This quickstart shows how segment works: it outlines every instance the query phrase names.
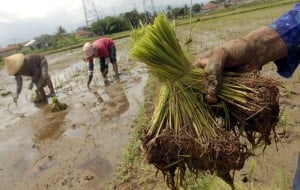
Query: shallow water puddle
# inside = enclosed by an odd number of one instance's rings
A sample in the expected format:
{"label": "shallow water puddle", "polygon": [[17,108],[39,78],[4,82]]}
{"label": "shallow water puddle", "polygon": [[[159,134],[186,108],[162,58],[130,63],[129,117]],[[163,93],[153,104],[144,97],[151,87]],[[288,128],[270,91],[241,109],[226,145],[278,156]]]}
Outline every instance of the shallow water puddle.
{"label": "shallow water puddle", "polygon": [[109,161],[108,160],[97,155],[93,158],[83,163],[79,164],[77,168],[81,170],[87,171],[86,170],[91,172],[95,174],[96,175],[98,179],[103,179],[107,178],[112,171],[112,167]]}
{"label": "shallow water puddle", "polygon": [[35,133],[33,139],[36,143],[37,142],[43,141],[47,139],[52,139],[54,140],[58,138],[62,135],[66,128],[62,127],[65,122],[65,118],[68,112],[69,111],[63,111],[56,113],[50,113],[52,112],[48,109],[45,109],[44,111],[44,115],[39,118],[40,122],[36,127]]}

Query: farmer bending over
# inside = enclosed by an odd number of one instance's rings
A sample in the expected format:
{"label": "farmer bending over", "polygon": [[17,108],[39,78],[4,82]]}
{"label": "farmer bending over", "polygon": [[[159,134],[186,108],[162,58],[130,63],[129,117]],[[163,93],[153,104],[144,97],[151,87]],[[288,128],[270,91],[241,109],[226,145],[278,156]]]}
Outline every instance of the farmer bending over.
{"label": "farmer bending over", "polygon": [[[5,65],[5,69],[8,75],[14,75],[17,83],[16,93],[13,98],[14,102],[17,103],[18,98],[21,92],[23,83],[22,75],[31,77],[31,81],[29,89],[32,89],[34,83],[40,95],[40,99],[35,99],[34,102],[39,103],[47,101],[47,97],[55,96],[53,85],[50,77],[48,73],[48,64],[47,60],[44,56],[32,54],[28,55],[18,54],[14,54],[4,59]],[[50,94],[46,96],[43,88],[47,85],[49,88]]]}
{"label": "farmer bending over", "polygon": [[84,44],[83,49],[84,54],[88,63],[88,74],[89,76],[87,86],[89,87],[91,80],[92,82],[93,75],[93,71],[94,67],[93,60],[95,58],[99,58],[100,60],[100,69],[105,85],[106,85],[110,84],[107,78],[108,70],[108,63],[111,62],[113,66],[113,71],[114,69],[116,79],[119,79],[118,64],[117,66],[116,51],[115,44],[113,40],[109,38],[101,38],[91,43],[88,42]]}
{"label": "farmer bending over", "polygon": [[[283,77],[288,78],[292,76],[300,61],[300,3],[296,3],[295,7],[280,17],[268,26],[265,26],[257,30],[250,33],[245,37],[228,42],[222,46],[213,49],[200,55],[198,55],[193,63],[194,66],[198,66],[204,68],[204,72],[206,93],[206,102],[213,104],[218,101],[216,96],[222,77],[223,70],[242,72],[258,71],[262,69],[262,66],[272,61],[276,64],[278,73]],[[300,166],[298,166],[297,173],[294,180],[294,190],[300,190],[300,170]]]}

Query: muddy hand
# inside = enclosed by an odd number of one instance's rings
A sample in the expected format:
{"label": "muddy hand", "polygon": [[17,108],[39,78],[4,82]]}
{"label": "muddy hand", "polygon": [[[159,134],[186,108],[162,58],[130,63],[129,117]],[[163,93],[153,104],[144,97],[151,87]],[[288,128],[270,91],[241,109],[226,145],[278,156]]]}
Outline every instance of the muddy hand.
{"label": "muddy hand", "polygon": [[224,58],[220,55],[224,55],[225,54],[219,52],[219,50],[215,49],[215,50],[203,53],[203,54],[197,57],[193,63],[193,66],[199,67],[204,69],[204,80],[205,90],[206,92],[205,99],[209,104],[213,104],[217,103],[218,99],[216,95],[219,87],[220,81],[222,77],[223,68],[224,62]]}

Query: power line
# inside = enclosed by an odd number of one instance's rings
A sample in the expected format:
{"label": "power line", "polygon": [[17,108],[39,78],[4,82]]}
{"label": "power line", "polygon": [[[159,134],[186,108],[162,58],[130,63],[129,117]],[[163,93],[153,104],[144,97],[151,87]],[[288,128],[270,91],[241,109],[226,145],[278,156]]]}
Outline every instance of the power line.
{"label": "power line", "polygon": [[[86,26],[89,27],[90,27],[91,23],[98,21],[100,19],[99,15],[101,15],[101,13],[100,11],[98,12],[95,5],[94,0],[82,0],[83,8],[86,22]],[[100,26],[100,31],[101,29],[102,34],[104,34],[103,28],[104,27]]]}
{"label": "power line", "polygon": [[153,0],[143,0],[143,2],[144,12],[148,12],[154,14],[156,13]]}
{"label": "power line", "polygon": [[[144,11],[146,14],[146,18],[145,18],[147,23],[151,23],[153,20],[156,14],[156,13],[153,0],[143,0],[143,3]],[[148,14],[146,13],[150,13],[150,15]]]}

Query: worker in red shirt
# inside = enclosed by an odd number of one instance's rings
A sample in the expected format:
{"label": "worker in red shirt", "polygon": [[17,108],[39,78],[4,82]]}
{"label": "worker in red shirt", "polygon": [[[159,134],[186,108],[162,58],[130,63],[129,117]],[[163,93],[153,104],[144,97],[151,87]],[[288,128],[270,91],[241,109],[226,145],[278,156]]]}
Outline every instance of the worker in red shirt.
{"label": "worker in red shirt", "polygon": [[102,76],[104,80],[104,84],[107,86],[109,82],[107,78],[108,70],[108,63],[111,62],[113,66],[113,71],[114,69],[116,79],[119,79],[118,64],[117,66],[116,51],[115,44],[113,40],[109,38],[102,38],[98,39],[92,43],[88,42],[84,44],[83,49],[84,54],[88,63],[88,74],[89,76],[87,86],[89,87],[91,80],[92,82],[94,65],[93,60],[95,58],[99,58],[100,60],[100,69]]}

